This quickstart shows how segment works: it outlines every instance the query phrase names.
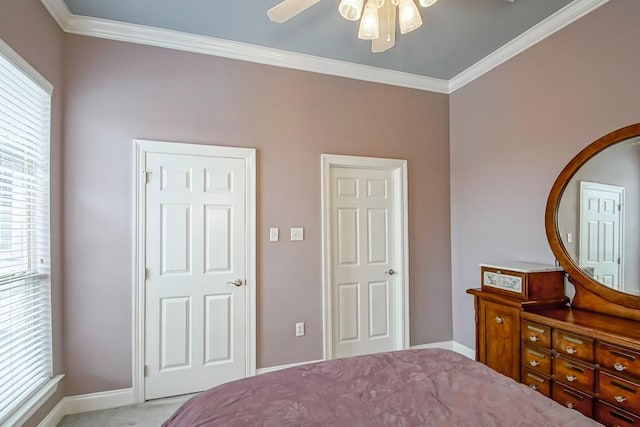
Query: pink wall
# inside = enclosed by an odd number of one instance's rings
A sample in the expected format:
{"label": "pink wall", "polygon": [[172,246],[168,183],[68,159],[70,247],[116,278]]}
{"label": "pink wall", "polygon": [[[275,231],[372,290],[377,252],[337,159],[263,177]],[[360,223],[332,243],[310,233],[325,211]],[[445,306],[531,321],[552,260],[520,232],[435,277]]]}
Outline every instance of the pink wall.
{"label": "pink wall", "polygon": [[[5,42],[42,75],[54,86],[52,101],[51,156],[51,218],[52,240],[51,244],[52,260],[52,300],[53,330],[54,374],[63,373],[62,308],[62,256],[62,232],[61,227],[62,209],[61,186],[62,132],[63,72],[63,32],[38,0],[1,0],[0,5],[0,38]],[[63,387],[59,387],[58,391],[26,425],[35,425],[57,402],[63,395]]]}
{"label": "pink wall", "polygon": [[636,25],[640,12],[640,2],[636,0],[616,0],[605,5],[451,95],[450,101],[451,141],[451,212],[454,339],[470,346],[474,346],[473,299],[464,293],[465,289],[479,286],[479,262],[506,259],[553,262],[554,258],[548,246],[544,229],[544,210],[549,190],[558,173],[577,152],[599,137],[617,128],[640,121],[640,26]]}
{"label": "pink wall", "polygon": [[[54,343],[56,373],[66,369],[66,394],[71,395],[127,387],[131,384],[131,236],[132,138],[142,138],[258,148],[258,367],[321,358],[320,153],[332,153],[409,159],[412,344],[449,340],[452,334],[451,309],[453,299],[453,338],[473,347],[473,306],[464,289],[478,286],[478,262],[510,258],[552,263],[544,232],[543,214],[548,190],[559,171],[574,154],[596,138],[616,128],[640,121],[637,101],[640,94],[640,29],[633,20],[640,15],[638,0],[615,0],[449,96],[123,43],[73,36],[65,38],[38,0],[5,0],[0,6],[0,36],[54,84],[52,148],[52,180]],[[294,225],[305,227],[306,241],[268,243],[268,227],[280,227],[282,232]],[[307,336],[295,339],[292,325],[299,320],[307,323]],[[65,141],[62,145],[62,106],[64,110]],[[60,236],[65,229],[64,262]],[[64,296],[60,283],[64,264]],[[378,119],[388,113],[389,122]]]}
{"label": "pink wall", "polygon": [[[132,139],[137,138],[258,148],[258,368],[322,358],[320,176],[320,153],[329,153],[409,159],[411,338],[413,345],[451,339],[450,253],[449,218],[449,96],[181,52],[70,35],[66,45],[66,74],[64,178],[65,202],[65,355],[68,395],[127,387],[131,386],[132,204]],[[292,225],[305,227],[305,242],[290,243],[286,238],[275,244],[268,241],[268,227],[279,227],[283,236]],[[294,338],[294,322],[307,322],[306,337]]]}

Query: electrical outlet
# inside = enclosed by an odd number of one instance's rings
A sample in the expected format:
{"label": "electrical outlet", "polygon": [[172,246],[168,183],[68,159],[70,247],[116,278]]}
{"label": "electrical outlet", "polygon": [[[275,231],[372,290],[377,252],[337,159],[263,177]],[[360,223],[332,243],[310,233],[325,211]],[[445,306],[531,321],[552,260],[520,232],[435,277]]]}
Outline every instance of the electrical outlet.
{"label": "electrical outlet", "polygon": [[270,241],[275,242],[279,241],[279,229],[277,228],[270,228]]}
{"label": "electrical outlet", "polygon": [[304,336],[305,334],[305,326],[304,322],[299,322],[295,324],[296,330],[296,336]]}
{"label": "electrical outlet", "polygon": [[572,243],[573,241],[573,234],[571,233],[567,233],[567,241],[568,243]]}

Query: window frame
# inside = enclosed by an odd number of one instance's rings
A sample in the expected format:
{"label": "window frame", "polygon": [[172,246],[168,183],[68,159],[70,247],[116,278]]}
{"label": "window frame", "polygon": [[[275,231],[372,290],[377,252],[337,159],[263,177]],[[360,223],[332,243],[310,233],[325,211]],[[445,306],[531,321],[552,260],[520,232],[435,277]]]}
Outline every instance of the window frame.
{"label": "window frame", "polygon": [[[49,379],[37,389],[31,392],[29,397],[24,400],[6,416],[3,422],[9,425],[21,425],[34,415],[39,408],[57,392],[58,385],[65,375],[55,375],[54,368],[53,340],[52,333],[53,328],[51,288],[52,290],[51,275],[46,278],[49,291],[48,296],[49,314],[49,332],[50,364]],[[12,64],[49,96],[48,139],[48,158],[49,164],[47,182],[48,212],[47,219],[49,223],[48,240],[50,253],[51,243],[51,190],[50,186],[51,164],[51,130],[52,126],[51,118],[54,86],[4,41],[0,37],[0,55]],[[26,276],[29,272],[21,274]]]}

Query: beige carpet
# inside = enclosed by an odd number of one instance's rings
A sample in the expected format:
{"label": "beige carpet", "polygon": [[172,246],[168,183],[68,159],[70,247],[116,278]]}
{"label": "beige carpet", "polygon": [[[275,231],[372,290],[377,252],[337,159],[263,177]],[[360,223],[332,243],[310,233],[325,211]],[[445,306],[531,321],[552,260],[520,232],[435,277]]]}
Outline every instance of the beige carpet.
{"label": "beige carpet", "polygon": [[188,395],[150,401],[140,404],[117,408],[79,414],[65,416],[58,427],[107,427],[126,426],[159,427],[169,417],[187,400],[194,395]]}

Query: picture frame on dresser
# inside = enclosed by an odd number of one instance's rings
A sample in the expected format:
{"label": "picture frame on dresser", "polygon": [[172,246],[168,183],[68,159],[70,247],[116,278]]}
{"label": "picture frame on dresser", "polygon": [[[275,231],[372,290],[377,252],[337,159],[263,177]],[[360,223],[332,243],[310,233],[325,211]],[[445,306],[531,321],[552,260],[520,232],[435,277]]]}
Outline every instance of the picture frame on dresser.
{"label": "picture frame on dresser", "polygon": [[[477,360],[507,375],[565,406],[577,410],[607,426],[640,426],[640,283],[631,283],[627,277],[614,277],[598,271],[601,247],[590,248],[593,261],[591,265],[581,265],[577,244],[573,244],[574,229],[567,218],[580,216],[570,193],[595,170],[612,170],[621,168],[615,158],[638,159],[626,166],[640,175],[640,123],[613,131],[590,144],[576,155],[559,174],[550,191],[545,212],[545,228],[550,247],[567,280],[576,291],[569,305],[567,297],[557,298],[555,284],[551,284],[553,299],[546,294],[526,295],[514,292],[510,294],[483,284],[480,289],[468,289],[468,293],[474,296]],[[633,186],[634,182],[618,172],[605,180],[612,185]],[[488,347],[487,342],[503,351],[508,348],[508,354],[500,356]],[[637,203],[626,198],[627,208]],[[627,209],[627,217],[640,215]],[[614,214],[617,204],[607,203]],[[635,237],[625,235],[625,245]],[[586,235],[577,234],[576,239],[589,239]],[[600,203],[595,197],[588,206]],[[605,225],[595,222],[593,230]],[[637,193],[640,198],[640,191],[628,191],[629,195]],[[640,247],[640,233],[636,233],[639,241],[635,245]],[[630,265],[632,271],[640,266]],[[510,326],[501,329],[508,321]],[[634,250],[626,247],[619,250]]]}

